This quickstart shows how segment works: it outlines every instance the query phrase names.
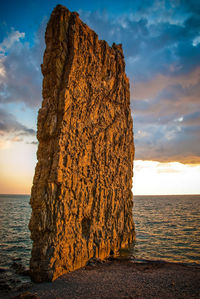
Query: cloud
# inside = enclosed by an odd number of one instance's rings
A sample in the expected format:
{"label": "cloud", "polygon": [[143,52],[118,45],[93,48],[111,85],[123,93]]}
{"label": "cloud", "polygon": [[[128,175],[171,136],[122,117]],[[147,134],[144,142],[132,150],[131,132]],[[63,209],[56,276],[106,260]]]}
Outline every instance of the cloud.
{"label": "cloud", "polygon": [[12,29],[10,33],[3,41],[0,45],[0,103],[23,103],[30,107],[38,107],[41,102],[42,95],[41,94],[42,77],[40,69],[40,65],[42,60],[42,54],[44,50],[44,33],[45,23],[42,23],[35,37],[35,42],[33,46],[32,46],[24,40],[25,38],[25,33]]}
{"label": "cloud", "polygon": [[[151,4],[143,1],[141,6],[137,1],[132,4],[133,12],[128,14],[123,14],[115,18],[111,17],[105,12],[101,14],[97,12],[88,12],[80,11],[81,16],[87,24],[88,24],[98,33],[100,38],[106,40],[111,44],[115,42],[123,44],[126,61],[128,75],[135,78],[136,81],[147,80],[159,74],[167,75],[180,74],[190,72],[196,67],[197,63],[200,59],[200,44],[194,46],[193,41],[199,37],[200,16],[192,10],[193,6],[189,6],[181,1],[177,1],[172,4],[171,1],[151,1]],[[198,3],[195,5],[199,7]]]}
{"label": "cloud", "polygon": [[[200,138],[200,126],[199,122],[200,104],[199,100],[200,86],[200,2],[195,0],[163,1],[141,1],[137,0],[131,2],[131,11],[116,15],[103,11],[79,11],[81,18],[94,30],[98,33],[100,39],[106,39],[110,45],[114,42],[123,44],[126,63],[126,68],[131,84],[131,105],[133,113],[136,151],[136,158],[144,160],[171,161],[180,161],[186,163],[200,162],[199,142]],[[35,44],[31,45],[26,42],[26,37],[23,32],[12,29],[9,35],[0,45],[1,52],[0,57],[0,100],[2,104],[14,102],[23,103],[30,107],[38,107],[41,101],[41,94],[42,78],[39,66],[41,62],[44,49],[44,29],[47,22],[43,22],[35,38]],[[19,128],[19,123],[11,123],[14,127]],[[6,123],[8,129],[10,124]]]}
{"label": "cloud", "polygon": [[183,119],[182,121],[184,125],[195,126],[199,126],[200,128],[200,111],[196,111],[196,112],[184,115]]}
{"label": "cloud", "polygon": [[198,124],[188,126],[184,124],[172,123],[169,122],[165,124],[156,124],[156,122],[152,122],[151,124],[146,123],[142,125],[135,125],[135,133],[136,155],[136,159],[147,160],[151,160],[163,162],[169,162],[178,161],[184,163],[200,163],[200,152],[199,148],[200,136],[200,125]]}
{"label": "cloud", "polygon": [[0,108],[0,136],[7,136],[10,134],[14,134],[14,137],[11,138],[12,141],[22,141],[22,138],[18,137],[21,136],[35,136],[36,132],[32,129],[27,127],[16,120],[15,116],[8,112]]}
{"label": "cloud", "polygon": [[189,1],[185,0],[181,0],[180,3],[183,10],[196,14],[200,14],[200,4],[198,0],[191,0]]}
{"label": "cloud", "polygon": [[24,32],[20,33],[19,31],[16,31],[12,28],[10,33],[9,36],[4,39],[2,43],[0,43],[0,52],[4,53],[8,51],[11,47],[12,48],[15,43],[20,41],[20,39],[25,37],[25,33]]}
{"label": "cloud", "polygon": [[11,141],[14,142],[22,142],[24,140],[18,136],[16,136],[12,138]]}
{"label": "cloud", "polygon": [[31,142],[27,142],[27,144],[38,145],[38,141],[33,141]]}
{"label": "cloud", "polygon": [[[108,14],[90,13],[87,14],[81,13],[87,22],[94,30],[98,32],[100,38],[108,40],[111,45],[114,41],[123,44],[126,61],[127,72],[131,80],[131,107],[133,112],[136,153],[136,159],[160,161],[164,162],[179,161],[185,163],[199,163],[200,159],[199,144],[200,136],[198,124],[197,111],[200,111],[199,97],[200,91],[200,44],[194,46],[193,42],[199,35],[199,17],[191,11],[189,6],[182,8],[182,14],[177,14],[176,11],[179,6],[178,4],[170,5],[169,1],[163,2],[153,1],[151,5],[143,3],[140,9],[138,5],[135,15],[123,15],[115,20],[110,18]],[[167,3],[171,8],[166,8]]]}
{"label": "cloud", "polygon": [[185,163],[200,163],[200,157],[199,145],[200,139],[200,104],[199,100],[200,88],[200,66],[189,73],[175,76],[170,76],[158,75],[149,81],[141,82],[135,85],[131,104],[134,112],[134,119],[136,151],[136,158],[145,160],[150,159],[164,162],[179,161]]}
{"label": "cloud", "polygon": [[148,81],[144,81],[136,82],[135,84],[131,81],[132,87],[132,98],[135,99],[139,99],[150,98],[154,97],[164,89],[168,89],[171,86],[176,86],[178,85],[188,89],[192,87],[193,86],[199,85],[200,81],[200,65],[197,67],[192,71],[186,74],[173,76],[158,74],[149,80]]}

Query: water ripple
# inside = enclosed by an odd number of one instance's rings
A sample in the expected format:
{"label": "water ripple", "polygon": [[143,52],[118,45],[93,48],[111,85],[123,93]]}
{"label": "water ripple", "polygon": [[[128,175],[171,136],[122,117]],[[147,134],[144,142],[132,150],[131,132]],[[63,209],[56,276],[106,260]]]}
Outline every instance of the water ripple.
{"label": "water ripple", "polygon": [[[165,260],[173,262],[195,263],[200,264],[200,196],[136,196],[134,199],[134,205],[133,212],[136,231],[136,243],[128,250],[124,250],[125,254],[137,260],[144,260],[148,259],[153,260]],[[16,281],[25,281],[29,278],[23,278],[14,272],[13,262],[18,264],[28,269],[32,244],[30,238],[30,233],[28,227],[31,211],[29,203],[29,196],[4,195],[0,195],[0,266],[0,281],[10,281],[14,276]],[[124,254],[122,250],[121,254]]]}
{"label": "water ripple", "polygon": [[195,263],[200,264],[200,196],[191,195],[187,196],[135,196],[134,201],[134,207],[133,212],[136,230],[136,241],[135,246],[132,247],[129,253],[131,256],[139,260],[142,259],[161,259],[169,261],[191,263]]}

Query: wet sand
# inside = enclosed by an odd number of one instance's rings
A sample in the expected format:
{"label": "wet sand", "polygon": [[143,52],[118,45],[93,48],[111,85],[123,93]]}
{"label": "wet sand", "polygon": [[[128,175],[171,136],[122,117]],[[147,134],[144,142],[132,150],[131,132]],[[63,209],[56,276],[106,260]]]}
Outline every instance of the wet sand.
{"label": "wet sand", "polygon": [[15,293],[7,293],[0,295],[1,298],[46,298],[50,299],[57,298],[200,298],[200,266],[194,266],[182,264],[154,261],[139,263],[128,260],[111,259],[103,263],[98,262],[92,262],[86,267],[64,275],[60,277],[52,283],[43,283],[37,284],[33,283],[22,290]]}

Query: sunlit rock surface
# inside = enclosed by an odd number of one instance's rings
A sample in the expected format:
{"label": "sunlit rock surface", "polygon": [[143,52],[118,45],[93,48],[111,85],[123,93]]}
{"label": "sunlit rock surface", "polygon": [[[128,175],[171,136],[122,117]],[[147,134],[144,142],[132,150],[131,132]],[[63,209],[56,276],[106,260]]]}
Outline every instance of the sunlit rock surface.
{"label": "sunlit rock surface", "polygon": [[76,269],[85,265],[88,260],[93,257],[103,259],[132,242],[134,238],[134,226],[132,216],[133,199],[131,190],[132,185],[134,150],[131,112],[130,104],[129,81],[125,73],[125,63],[121,45],[113,44],[111,48],[105,41],[98,40],[97,34],[81,21],[77,13],[72,13],[64,7],[59,5],[53,11],[47,27],[45,36],[46,46],[42,67],[43,78],[43,103],[38,115],[38,134],[39,146],[37,154],[38,162],[36,166],[31,198],[32,214],[29,226],[33,243],[30,267],[32,278],[36,281],[53,280],[65,273]]}

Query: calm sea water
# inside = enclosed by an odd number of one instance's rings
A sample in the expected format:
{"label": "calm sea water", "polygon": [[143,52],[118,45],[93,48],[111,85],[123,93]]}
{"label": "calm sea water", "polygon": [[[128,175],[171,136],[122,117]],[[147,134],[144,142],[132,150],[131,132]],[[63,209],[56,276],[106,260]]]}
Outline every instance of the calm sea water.
{"label": "calm sea water", "polygon": [[200,195],[184,195],[179,196],[176,195],[172,196],[134,196],[134,207],[133,212],[136,229],[136,244],[130,250],[130,254],[137,260],[162,260],[172,262],[193,263],[200,264]]}
{"label": "calm sea water", "polygon": [[29,276],[23,276],[17,272],[21,272],[25,269],[28,268],[31,251],[32,243],[30,239],[30,233],[28,227],[28,225],[31,213],[31,209],[29,204],[30,196],[18,195],[0,195],[0,290],[13,289],[22,284],[30,281]]}
{"label": "calm sea water", "polygon": [[[129,251],[122,251],[122,255],[128,255],[137,261],[142,260],[162,260],[175,262],[192,263],[200,264],[200,195],[196,196],[194,195],[188,196],[135,196],[133,213],[137,236],[135,245],[131,247]],[[29,196],[15,195],[0,195],[0,288],[14,288],[21,283],[28,282],[29,278],[18,273],[24,268],[28,268],[32,245],[28,228],[28,223],[30,218],[31,210],[29,203]]]}

